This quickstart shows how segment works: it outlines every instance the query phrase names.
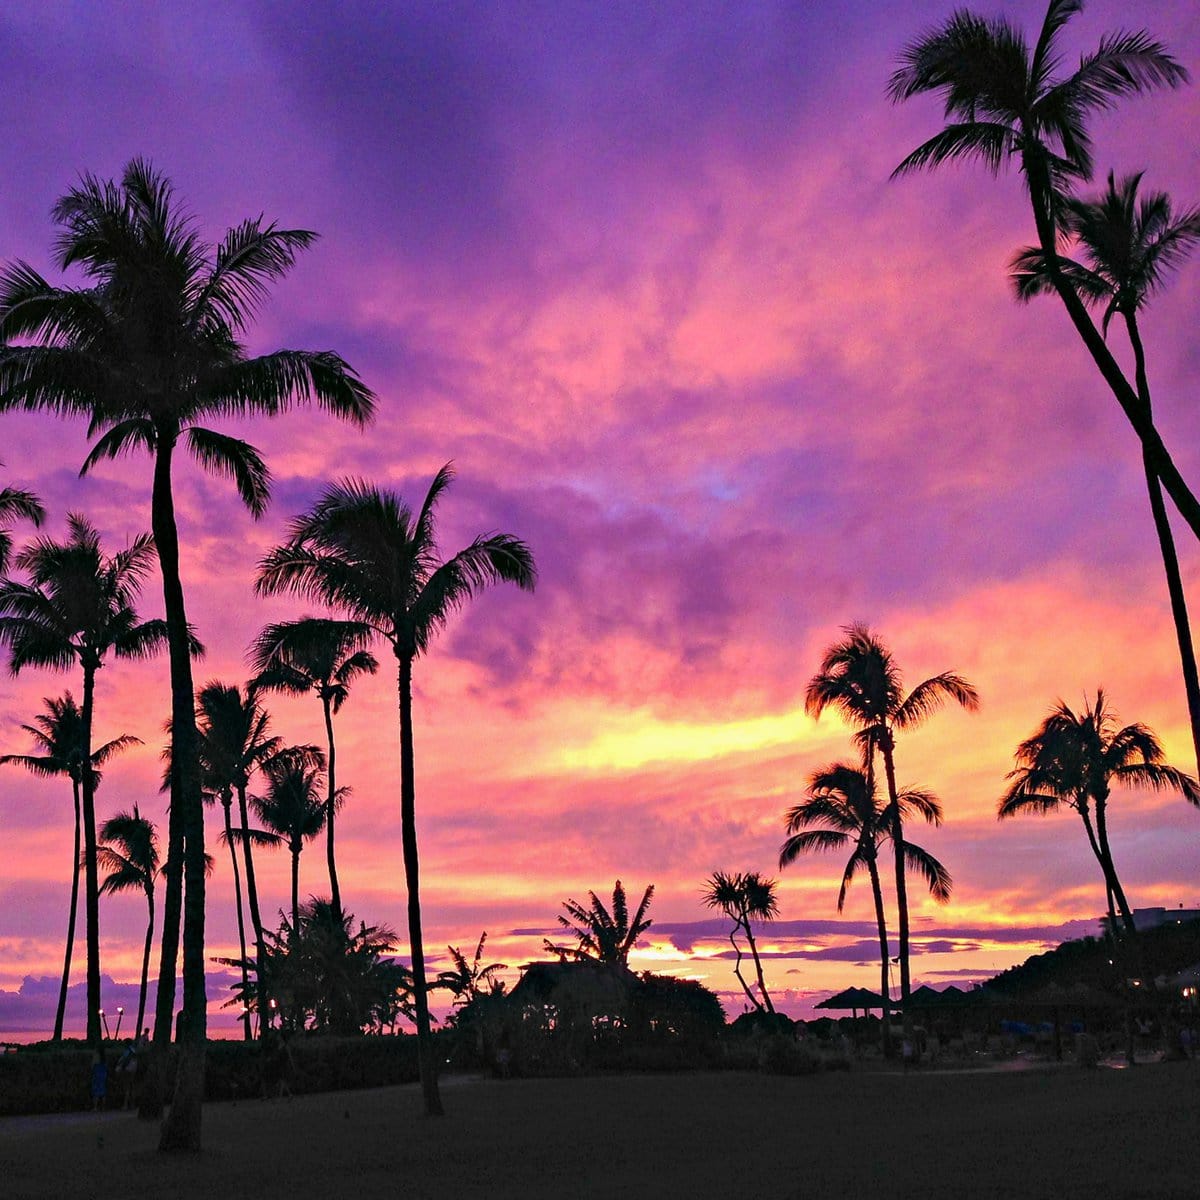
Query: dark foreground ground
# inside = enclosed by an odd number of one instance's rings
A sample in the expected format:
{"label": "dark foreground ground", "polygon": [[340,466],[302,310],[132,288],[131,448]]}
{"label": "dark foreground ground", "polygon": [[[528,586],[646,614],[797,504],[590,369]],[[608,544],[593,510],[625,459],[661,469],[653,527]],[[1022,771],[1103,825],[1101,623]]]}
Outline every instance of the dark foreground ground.
{"label": "dark foreground ground", "polygon": [[1189,1198],[1200,1196],[1200,1062],[1125,1070],[893,1075],[841,1074],[796,1078],[727,1074],[523,1081],[450,1081],[444,1090],[447,1117],[425,1120],[416,1087],[206,1106],[204,1153],[169,1159],[155,1153],[157,1130],[124,1113],[0,1119],[0,1197],[170,1197],[176,1200],[229,1197],[412,1198],[670,1197],[939,1198]]}

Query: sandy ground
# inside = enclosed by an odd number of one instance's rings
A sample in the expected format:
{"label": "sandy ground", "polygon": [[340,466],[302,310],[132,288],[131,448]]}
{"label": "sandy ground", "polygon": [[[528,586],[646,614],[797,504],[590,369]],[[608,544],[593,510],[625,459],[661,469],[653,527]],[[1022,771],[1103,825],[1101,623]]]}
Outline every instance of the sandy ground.
{"label": "sandy ground", "polygon": [[124,1112],[0,1120],[0,1197],[172,1197],[317,1197],[328,1198],[563,1197],[921,1197],[925,1200],[1148,1197],[1193,1200],[1200,1192],[1200,1063],[1181,1063],[1132,1070],[890,1075],[842,1074],[793,1079],[742,1074],[613,1077],[573,1080],[458,1081],[445,1088],[446,1118],[426,1120],[416,1087],[211,1105],[205,1109],[205,1151],[195,1156],[166,1157],[156,1153],[157,1129]]}

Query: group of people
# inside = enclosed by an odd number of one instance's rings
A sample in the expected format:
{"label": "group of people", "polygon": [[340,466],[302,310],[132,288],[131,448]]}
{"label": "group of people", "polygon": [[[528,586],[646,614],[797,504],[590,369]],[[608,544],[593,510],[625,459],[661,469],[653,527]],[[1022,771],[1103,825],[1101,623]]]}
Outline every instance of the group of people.
{"label": "group of people", "polygon": [[104,1048],[97,1049],[93,1056],[90,1079],[90,1093],[93,1111],[99,1111],[107,1106],[110,1074],[113,1076],[114,1090],[120,1089],[122,1109],[128,1109],[137,1103],[137,1096],[141,1081],[145,1074],[150,1048],[150,1031],[146,1027],[138,1037],[126,1039],[121,1052],[110,1073]]}

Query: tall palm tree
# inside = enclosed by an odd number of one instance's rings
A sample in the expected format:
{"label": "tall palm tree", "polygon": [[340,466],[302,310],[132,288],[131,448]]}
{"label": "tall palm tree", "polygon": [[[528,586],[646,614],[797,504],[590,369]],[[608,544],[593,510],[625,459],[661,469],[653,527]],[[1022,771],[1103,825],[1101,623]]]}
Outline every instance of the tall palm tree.
{"label": "tall palm tree", "polygon": [[[859,870],[866,869],[871,884],[880,949],[881,982],[880,991],[883,1002],[883,1042],[886,1052],[889,1042],[889,944],[878,862],[880,846],[891,838],[897,811],[904,817],[917,814],[933,825],[941,825],[942,807],[933,795],[920,789],[907,788],[899,791],[896,809],[881,800],[871,772],[845,763],[835,763],[811,774],[805,800],[788,810],[784,821],[787,836],[780,850],[780,868],[793,864],[803,853],[852,850],[842,876],[836,910],[842,913],[849,885]],[[935,901],[946,903],[951,895],[952,878],[940,861],[908,839],[903,843],[907,866],[921,873]]]}
{"label": "tall palm tree", "polygon": [[1118,100],[1162,86],[1177,87],[1189,79],[1186,70],[1144,30],[1103,35],[1095,51],[1082,56],[1074,73],[1058,76],[1063,57],[1058,42],[1063,28],[1083,7],[1083,0],[1051,0],[1032,53],[1022,32],[1003,17],[986,19],[963,9],[904,48],[887,90],[895,103],[929,92],[941,96],[948,125],[907,156],[893,172],[893,177],[959,159],[977,159],[995,175],[1013,159],[1021,170],[1032,208],[1039,247],[1046,258],[1049,277],[1080,337],[1141,442],[1165,488],[1194,533],[1200,538],[1200,504],[1181,477],[1152,421],[1090,317],[1069,275],[1059,268],[1057,253],[1063,197],[1072,185],[1093,175],[1092,147],[1087,125],[1092,115],[1114,107]]}
{"label": "tall palm tree", "polygon": [[45,517],[44,509],[39,500],[32,492],[22,489],[7,487],[0,489],[0,574],[7,573],[11,555],[12,543],[9,525],[13,520],[24,519],[40,527]]}
{"label": "tall palm tree", "polygon": [[[373,396],[339,355],[286,349],[250,358],[242,340],[271,283],[284,276],[316,235],[308,231],[280,229],[258,217],[231,228],[217,248],[203,243],[167,179],[144,160],[134,159],[116,183],[86,175],[55,204],[58,267],[83,269],[87,287],[54,287],[29,265],[17,261],[0,273],[0,410],[19,408],[89,418],[91,434],[101,434],[83,466],[145,450],[152,458],[151,525],[160,560],[170,656],[173,769],[161,948],[154,1040],[162,1048],[171,1042],[183,886],[186,881],[183,939],[184,1021],[174,1100],[159,1143],[162,1150],[199,1150],[206,1028],[203,813],[196,743],[189,638],[172,483],[174,452],[182,440],[204,469],[230,477],[251,513],[262,514],[269,496],[270,471],[253,445],[204,426],[211,417],[279,414],[296,401],[311,401],[361,426],[372,417]],[[148,1116],[159,1088],[145,1088]]]}
{"label": "tall palm tree", "polygon": [[589,901],[586,905],[571,898],[562,904],[567,914],[557,916],[558,923],[578,941],[575,947],[563,947],[544,939],[545,949],[559,955],[561,959],[589,960],[602,963],[625,964],[638,939],[653,923],[646,915],[655,890],[653,884],[647,887],[631,918],[624,886],[618,879],[614,886],[610,911],[593,891],[588,891]]}
{"label": "tall palm tree", "polygon": [[143,1027],[154,924],[154,881],[159,869],[159,859],[156,829],[150,821],[141,817],[136,804],[131,813],[119,812],[101,826],[98,853],[99,862],[107,874],[100,887],[100,895],[139,889],[145,894],[148,906],[148,920],[142,963],[137,1021],[135,1027],[139,1034]]}
{"label": "tall palm tree", "polygon": [[[752,925],[753,920],[768,921],[775,919],[779,912],[774,880],[766,879],[758,872],[739,872],[731,874],[717,870],[706,880],[701,899],[707,907],[720,909],[735,923],[729,937],[736,954],[734,973],[755,1010],[776,1013],[766,987],[763,969]],[[737,939],[739,932],[746,937],[755,967],[759,992],[758,997],[741,974],[742,949]]]}
{"label": "tall palm tree", "polygon": [[[1103,306],[1102,331],[1106,335],[1112,316],[1122,316],[1134,356],[1136,392],[1148,420],[1153,416],[1144,349],[1137,317],[1149,297],[1164,285],[1167,275],[1181,263],[1200,238],[1200,207],[1176,214],[1166,193],[1155,192],[1139,197],[1141,172],[1125,177],[1118,183],[1110,170],[1106,191],[1091,200],[1069,197],[1063,201],[1060,224],[1083,259],[1058,256],[1058,267],[1086,305]],[[1150,454],[1143,450],[1143,464],[1154,522],[1167,581],[1190,717],[1194,750],[1200,770],[1200,682],[1178,557],[1158,475]],[[1046,257],[1039,247],[1025,247],[1013,260],[1013,278],[1018,299],[1025,300],[1054,289]]]}
{"label": "tall palm tree", "polygon": [[870,791],[874,786],[874,763],[877,752],[883,760],[892,825],[890,831],[894,852],[901,990],[906,1037],[911,1039],[909,939],[909,916],[906,882],[906,852],[894,757],[896,731],[917,727],[949,700],[972,712],[978,708],[979,698],[975,688],[958,674],[947,672],[924,680],[905,695],[902,676],[888,647],[864,624],[854,624],[844,628],[845,639],[830,646],[806,691],[806,712],[817,718],[828,707],[833,707],[858,730],[857,739],[863,751]]}
{"label": "tall palm tree", "polygon": [[292,523],[290,541],[271,552],[261,564],[258,589],[263,594],[290,593],[327,605],[369,625],[390,644],[397,661],[400,739],[401,827],[408,902],[408,924],[417,1017],[419,1062],[426,1111],[430,1116],[443,1113],[432,1052],[419,896],[419,866],[415,816],[415,777],[412,707],[413,666],[452,615],[485,587],[505,580],[532,591],[537,577],[531,552],[523,542],[508,534],[484,534],[449,559],[441,560],[435,533],[435,507],[454,476],[449,463],[437,473],[417,514],[396,495],[353,479],[328,487],[313,508]]}
{"label": "tall palm tree", "polygon": [[[282,748],[282,739],[269,733],[270,716],[250,691],[244,696],[237,686],[211,681],[198,693],[196,707],[199,756],[203,788],[221,803],[224,816],[225,838],[231,857],[241,958],[244,970],[247,959],[240,872],[237,849],[240,842],[245,867],[246,889],[259,969],[267,960],[252,848],[254,839],[249,833],[248,786],[253,773]],[[233,794],[237,794],[240,820],[237,837],[231,819]],[[244,1011],[244,1035],[250,1038],[250,1012]],[[261,1010],[266,1016],[261,1026],[269,1024],[269,1008]]]}
{"label": "tall palm tree", "polygon": [[[74,812],[74,829],[72,863],[72,883],[64,962],[52,1040],[61,1041],[75,936],[81,861],[81,791],[83,775],[83,715],[69,690],[60,698],[43,698],[45,711],[36,715],[32,725],[21,725],[22,729],[32,737],[39,753],[28,755],[9,754],[0,756],[0,764],[21,765],[35,775],[43,777],[67,776],[71,781]],[[140,739],[130,735],[122,735],[95,749],[91,754],[93,787],[98,787],[101,777],[99,769],[116,753],[140,743]]]}
{"label": "tall palm tree", "polygon": [[327,742],[326,852],[333,910],[340,915],[342,908],[335,856],[336,749],[332,719],[347,699],[350,685],[357,677],[377,672],[378,662],[367,648],[374,635],[371,626],[364,622],[309,617],[266,626],[251,648],[252,665],[257,674],[251,687],[294,695],[316,694],[321,703]]}
{"label": "tall palm tree", "polygon": [[1115,867],[1108,835],[1107,807],[1113,785],[1181,793],[1188,802],[1200,807],[1200,785],[1195,778],[1163,762],[1164,750],[1152,730],[1139,723],[1119,727],[1103,689],[1098,689],[1094,704],[1087,701],[1079,714],[1060,699],[1038,728],[1016,751],[1017,767],[1008,775],[1013,781],[999,803],[998,818],[1003,819],[1025,813],[1045,814],[1065,805],[1078,811],[1105,881],[1111,930],[1115,935],[1121,926],[1129,937],[1136,932],[1133,916]]}
{"label": "tall palm tree", "polygon": [[279,752],[263,764],[262,769],[267,785],[266,796],[251,798],[252,807],[266,831],[288,846],[291,857],[291,909],[293,930],[299,927],[299,862],[304,843],[316,837],[322,830],[326,817],[326,804],[321,792],[324,781],[323,756],[312,747],[294,747]]}
{"label": "tall palm tree", "polygon": [[[0,583],[0,643],[10,650],[10,668],[15,675],[28,666],[65,670],[78,665],[83,676],[79,761],[91,762],[95,679],[106,658],[142,659],[161,651],[168,635],[162,620],[141,621],[134,607],[144,579],[154,564],[154,545],[148,534],[135,537],[127,548],[109,557],[103,553],[98,533],[86,519],[74,513],[68,517],[69,537],[63,543],[44,536],[28,544],[15,556],[15,566],[27,575],[28,584],[9,580]],[[100,963],[94,772],[83,770],[80,782],[83,834],[87,960],[88,1043],[100,1048]]]}

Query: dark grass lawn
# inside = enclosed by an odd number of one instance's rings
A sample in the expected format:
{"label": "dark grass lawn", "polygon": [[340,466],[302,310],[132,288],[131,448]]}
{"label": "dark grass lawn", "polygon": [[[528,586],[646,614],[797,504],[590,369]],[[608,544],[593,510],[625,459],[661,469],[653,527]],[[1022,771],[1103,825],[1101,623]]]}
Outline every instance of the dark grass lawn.
{"label": "dark grass lawn", "polygon": [[840,1074],[788,1079],[736,1073],[526,1081],[450,1081],[444,1092],[448,1117],[423,1119],[416,1087],[211,1105],[205,1109],[205,1151],[199,1156],[166,1159],[153,1151],[158,1131],[123,1113],[0,1120],[0,1197],[168,1197],[178,1200],[253,1197],[390,1198],[503,1197],[820,1197],[1027,1198],[1200,1197],[1200,1062],[1123,1071],[1063,1069],[1042,1072],[887,1075]]}

